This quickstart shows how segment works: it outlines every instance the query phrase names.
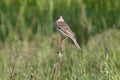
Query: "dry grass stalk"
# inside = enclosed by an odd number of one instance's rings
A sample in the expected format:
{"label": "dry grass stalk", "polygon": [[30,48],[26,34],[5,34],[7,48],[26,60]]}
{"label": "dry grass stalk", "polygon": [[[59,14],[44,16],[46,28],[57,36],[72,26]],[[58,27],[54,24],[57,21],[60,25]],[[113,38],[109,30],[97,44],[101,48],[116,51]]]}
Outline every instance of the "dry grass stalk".
{"label": "dry grass stalk", "polygon": [[14,72],[16,65],[16,61],[15,63],[16,59],[17,58],[15,58],[12,65],[12,70],[10,74],[10,80],[14,80],[14,78],[16,75],[16,73]]}
{"label": "dry grass stalk", "polygon": [[55,80],[56,74],[57,74],[58,66],[60,62],[60,56],[62,51],[61,48],[60,49],[57,53],[56,58],[56,60],[53,71],[52,78],[51,80]]}

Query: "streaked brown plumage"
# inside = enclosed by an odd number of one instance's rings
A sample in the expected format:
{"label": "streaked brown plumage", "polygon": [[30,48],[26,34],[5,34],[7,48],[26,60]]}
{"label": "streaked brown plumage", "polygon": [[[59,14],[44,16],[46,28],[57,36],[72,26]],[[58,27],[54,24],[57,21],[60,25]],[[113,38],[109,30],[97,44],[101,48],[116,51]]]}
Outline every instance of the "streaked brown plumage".
{"label": "streaked brown plumage", "polygon": [[62,44],[63,42],[66,38],[68,38],[72,39],[72,40],[77,48],[80,49],[81,49],[78,43],[77,43],[75,35],[72,31],[68,25],[64,20],[62,16],[59,16],[56,22],[56,28],[58,32],[61,36],[62,37],[61,42]]}

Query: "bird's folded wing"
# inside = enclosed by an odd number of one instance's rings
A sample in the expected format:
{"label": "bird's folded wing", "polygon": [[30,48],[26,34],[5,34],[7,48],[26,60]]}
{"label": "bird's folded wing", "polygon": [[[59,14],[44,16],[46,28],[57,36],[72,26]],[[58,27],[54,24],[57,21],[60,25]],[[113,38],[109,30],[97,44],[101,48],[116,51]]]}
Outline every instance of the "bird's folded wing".
{"label": "bird's folded wing", "polygon": [[74,37],[74,34],[67,24],[64,22],[59,22],[57,27],[67,35],[69,36],[67,37]]}

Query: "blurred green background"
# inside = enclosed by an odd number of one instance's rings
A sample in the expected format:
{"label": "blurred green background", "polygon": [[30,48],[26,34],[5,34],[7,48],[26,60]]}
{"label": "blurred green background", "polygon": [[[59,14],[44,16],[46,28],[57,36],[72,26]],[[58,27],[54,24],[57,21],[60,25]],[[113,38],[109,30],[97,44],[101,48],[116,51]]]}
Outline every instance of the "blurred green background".
{"label": "blurred green background", "polygon": [[[64,52],[61,63],[62,63],[59,68],[56,78],[56,80],[120,80],[120,64],[119,62],[120,52],[120,2],[119,0],[0,0],[0,80],[6,80],[10,79],[11,73],[17,74],[10,80],[26,80],[31,78],[30,76],[34,74],[37,69],[39,73],[36,80],[50,80],[54,63],[55,61],[55,56],[57,51],[59,47],[59,41],[60,37],[56,32],[54,24],[56,20],[57,16],[62,15],[67,23],[68,23],[71,29],[76,33],[77,41],[81,45],[82,49],[79,53],[71,41],[71,40],[66,41]],[[12,64],[16,64],[14,69]]]}

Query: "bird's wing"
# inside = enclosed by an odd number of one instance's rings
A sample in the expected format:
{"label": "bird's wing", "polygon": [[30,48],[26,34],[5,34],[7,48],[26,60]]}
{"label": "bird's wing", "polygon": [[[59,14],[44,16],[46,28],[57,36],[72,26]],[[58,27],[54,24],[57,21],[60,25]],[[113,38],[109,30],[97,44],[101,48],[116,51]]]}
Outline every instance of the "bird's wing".
{"label": "bird's wing", "polygon": [[57,25],[57,27],[62,31],[69,37],[71,38],[75,36],[75,35],[72,31],[67,24],[67,23],[60,21],[62,22],[58,22]]}

